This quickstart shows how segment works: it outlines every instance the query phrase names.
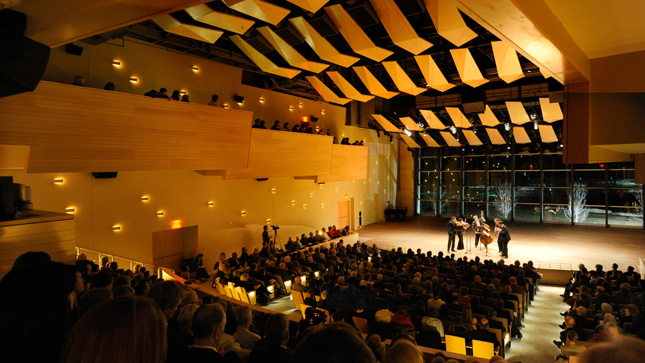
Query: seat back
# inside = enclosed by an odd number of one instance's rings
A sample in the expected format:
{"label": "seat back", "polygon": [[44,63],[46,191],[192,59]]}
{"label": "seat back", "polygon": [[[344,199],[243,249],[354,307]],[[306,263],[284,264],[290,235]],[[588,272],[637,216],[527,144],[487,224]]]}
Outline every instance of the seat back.
{"label": "seat back", "polygon": [[364,318],[353,316],[352,315],[352,319],[353,321],[355,326],[360,333],[365,334],[369,334],[368,320]]}
{"label": "seat back", "polygon": [[465,338],[446,334],[445,337],[446,347],[446,351],[458,354],[466,355],[466,343]]}
{"label": "seat back", "polygon": [[306,317],[305,313],[306,309],[312,307],[309,305],[307,305],[303,303],[304,304],[300,304],[300,308],[299,310],[301,311],[303,319],[307,318]]}
{"label": "seat back", "polygon": [[489,359],[495,355],[494,348],[494,344],[490,342],[481,341],[477,340],[472,340],[473,356],[475,357]]}
{"label": "seat back", "polygon": [[249,298],[247,292],[244,287],[240,287],[242,286],[235,288],[237,292],[239,295],[241,301],[246,303],[250,304]]}
{"label": "seat back", "polygon": [[491,332],[495,333],[497,341],[498,341],[500,348],[500,353],[503,357],[503,353],[505,352],[505,346],[504,341],[502,336],[502,332],[500,329],[490,328],[490,326],[487,330]]}
{"label": "seat back", "polygon": [[224,292],[225,290],[225,295],[228,297],[232,298],[233,297],[230,287],[228,285],[224,285],[226,286],[223,286]]}
{"label": "seat back", "polygon": [[295,308],[298,310],[300,310],[300,306],[304,303],[304,300],[301,292],[293,290],[291,292],[292,299],[294,303]]}
{"label": "seat back", "polygon": [[231,291],[232,295],[233,298],[237,300],[241,300],[240,296],[239,291],[233,284],[229,282],[229,287]]}

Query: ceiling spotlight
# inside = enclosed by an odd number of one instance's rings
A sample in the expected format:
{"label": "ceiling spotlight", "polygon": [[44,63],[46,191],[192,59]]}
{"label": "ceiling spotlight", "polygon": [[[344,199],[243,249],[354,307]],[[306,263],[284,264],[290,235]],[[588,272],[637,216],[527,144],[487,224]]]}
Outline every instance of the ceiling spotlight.
{"label": "ceiling spotlight", "polygon": [[403,132],[405,134],[408,136],[411,136],[412,135],[411,131],[407,130],[409,129],[404,129]]}
{"label": "ceiling spotlight", "polygon": [[242,105],[244,100],[244,97],[237,94],[235,94],[235,96],[233,98],[235,102],[239,105]]}
{"label": "ceiling spotlight", "polygon": [[511,130],[511,126],[510,123],[506,123],[505,122],[504,127],[506,131],[510,131]]}
{"label": "ceiling spotlight", "polygon": [[452,134],[457,134],[457,130],[456,126],[452,125],[454,126],[450,126],[450,130]]}
{"label": "ceiling spotlight", "polygon": [[473,133],[476,134],[477,134],[477,128],[475,125],[473,128]]}

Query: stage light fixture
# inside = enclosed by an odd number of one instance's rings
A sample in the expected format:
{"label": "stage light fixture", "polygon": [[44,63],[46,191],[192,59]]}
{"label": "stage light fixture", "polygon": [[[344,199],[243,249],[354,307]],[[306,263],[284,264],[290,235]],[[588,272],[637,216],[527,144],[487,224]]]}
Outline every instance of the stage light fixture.
{"label": "stage light fixture", "polygon": [[452,125],[454,126],[450,126],[450,130],[453,135],[456,134],[457,134],[457,130],[456,126]]}
{"label": "stage light fixture", "polygon": [[405,134],[408,136],[411,136],[412,134],[410,130],[406,129],[404,129],[403,132]]}
{"label": "stage light fixture", "polygon": [[317,122],[319,118],[312,115],[310,117],[311,122]]}
{"label": "stage light fixture", "polygon": [[239,105],[242,105],[244,100],[244,97],[237,94],[235,94],[233,98],[235,102]]}
{"label": "stage light fixture", "polygon": [[505,122],[504,127],[506,131],[510,131],[511,129],[511,125],[510,123],[506,123]]}

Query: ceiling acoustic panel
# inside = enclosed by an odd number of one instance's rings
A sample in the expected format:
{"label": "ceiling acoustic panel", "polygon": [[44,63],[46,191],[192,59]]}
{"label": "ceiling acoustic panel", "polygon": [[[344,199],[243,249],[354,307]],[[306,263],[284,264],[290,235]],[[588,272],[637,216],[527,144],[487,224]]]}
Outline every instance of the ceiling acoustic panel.
{"label": "ceiling acoustic panel", "polygon": [[194,6],[184,10],[195,20],[225,30],[239,34],[243,34],[254,25],[254,21],[245,18],[239,17],[224,13],[215,11],[205,4]]}
{"label": "ceiling acoustic panel", "polygon": [[550,125],[539,125],[539,130],[541,141],[544,143],[550,143],[557,142],[559,141],[557,136],[552,126]]}
{"label": "ceiling acoustic panel", "polygon": [[433,58],[429,55],[417,55],[415,59],[428,85],[428,86],[441,92],[444,92],[454,87],[455,85],[449,83],[437,65]]}
{"label": "ceiling acoustic panel", "polygon": [[152,20],[166,32],[201,41],[214,44],[224,32],[215,30],[198,26],[181,23],[173,17],[169,15],[163,15],[153,19]]}
{"label": "ceiling acoustic panel", "polygon": [[306,78],[309,82],[321,96],[325,101],[329,102],[343,105],[351,101],[351,99],[338,97],[334,92],[315,76],[306,76]]}
{"label": "ceiling acoustic panel", "polygon": [[383,116],[379,114],[372,114],[371,116],[382,126],[385,131],[390,132],[400,133],[403,131],[394,125],[388,120]]}
{"label": "ceiling acoustic panel", "polygon": [[245,41],[238,35],[233,35],[228,38],[257,65],[264,72],[280,76],[291,79],[300,73],[301,71],[289,68],[279,67],[265,56],[259,52]]}
{"label": "ceiling acoustic panel", "polygon": [[498,125],[500,123],[498,119],[495,115],[490,106],[486,105],[485,112],[482,114],[478,114],[478,116],[483,125],[488,126],[494,127]]}
{"label": "ceiling acoustic panel", "polygon": [[409,136],[405,134],[401,134],[402,139],[403,139],[408,146],[408,147],[413,148],[420,148],[421,146],[417,143]]}
{"label": "ceiling acoustic panel", "polygon": [[292,24],[304,38],[308,44],[316,53],[321,59],[341,66],[347,68],[357,62],[360,58],[342,54],[336,50],[337,49],[322,36],[302,17],[289,18],[289,20]]}
{"label": "ceiling acoustic panel", "polygon": [[507,110],[511,119],[511,123],[518,125],[522,125],[526,123],[531,121],[521,101],[506,101]]}
{"label": "ceiling acoustic panel", "polygon": [[501,145],[506,144],[506,140],[505,140],[497,129],[493,128],[485,128],[486,131],[492,144],[497,145]]}
{"label": "ceiling acoustic panel", "polygon": [[343,93],[348,98],[362,102],[367,102],[373,99],[376,96],[370,95],[363,95],[348,81],[339,73],[336,71],[328,71],[327,74],[337,86]]}
{"label": "ceiling acoustic panel", "polygon": [[476,37],[476,33],[469,28],[465,23],[458,9],[454,0],[424,0],[428,12],[439,35],[459,47]]}
{"label": "ceiling acoustic panel", "polygon": [[323,7],[329,0],[288,0],[289,2],[298,6],[312,13],[315,13]]}
{"label": "ceiling acoustic panel", "polygon": [[462,81],[463,82],[474,88],[489,82],[482,74],[474,60],[469,49],[465,48],[463,49],[451,49],[450,51],[455,65]]}
{"label": "ceiling acoustic panel", "polygon": [[553,122],[558,121],[563,119],[563,115],[561,107],[559,103],[550,103],[549,98],[539,98],[543,121],[548,122]]}
{"label": "ceiling acoustic panel", "polygon": [[406,128],[407,129],[411,131],[423,131],[424,129],[425,128],[419,126],[411,117],[400,117],[399,120],[403,123]]}
{"label": "ceiling acoustic panel", "polygon": [[437,117],[433,111],[429,110],[419,110],[431,129],[445,129],[446,127],[441,120]]}
{"label": "ceiling acoustic panel", "polygon": [[257,28],[258,31],[291,66],[309,71],[315,73],[320,73],[330,65],[322,63],[309,61],[290,45],[267,26],[263,27]]}
{"label": "ceiling acoustic panel", "polygon": [[426,88],[418,87],[416,85],[405,72],[402,68],[397,61],[390,61],[386,62],[381,62],[392,79],[399,90],[399,91],[410,94],[415,96],[420,94],[426,91]]}
{"label": "ceiling acoustic panel", "polygon": [[491,44],[493,51],[497,70],[499,77],[507,83],[510,83],[524,77],[524,75],[516,51],[505,42],[503,41],[493,41]]}
{"label": "ceiling acoustic panel", "polygon": [[430,147],[440,147],[440,146],[431,136],[424,132],[420,134],[425,143]]}
{"label": "ceiling acoustic panel", "polygon": [[459,147],[462,145],[457,140],[450,132],[446,131],[441,131],[440,133],[442,137],[448,145],[448,146],[455,147]]}
{"label": "ceiling acoustic panel", "polygon": [[389,99],[399,94],[398,92],[388,91],[372,73],[364,66],[356,66],[352,68],[357,74],[370,93],[377,96],[385,99]]}
{"label": "ceiling acoustic panel", "polygon": [[480,146],[484,144],[482,142],[475,133],[471,130],[462,130],[467,141],[470,146]]}
{"label": "ceiling acoustic panel", "polygon": [[516,144],[524,144],[531,143],[531,140],[526,131],[523,127],[514,127],[513,130],[513,134]]}
{"label": "ceiling acoustic panel", "polygon": [[276,25],[282,21],[290,12],[290,10],[281,7],[261,0],[222,0],[225,5],[230,8],[244,14],[271,24]]}
{"label": "ceiling acoustic panel", "polygon": [[467,128],[472,127],[472,125],[468,120],[461,110],[457,107],[447,107],[445,108],[449,115],[455,126],[459,128]]}
{"label": "ceiling acoustic panel", "polygon": [[424,39],[419,37],[404,15],[396,4],[394,0],[369,0],[394,44],[406,50],[415,55],[419,54],[432,46],[432,44]]}
{"label": "ceiling acoustic panel", "polygon": [[325,10],[354,52],[377,62],[379,62],[391,55],[393,52],[376,46],[363,30],[343,8],[340,4],[325,7]]}

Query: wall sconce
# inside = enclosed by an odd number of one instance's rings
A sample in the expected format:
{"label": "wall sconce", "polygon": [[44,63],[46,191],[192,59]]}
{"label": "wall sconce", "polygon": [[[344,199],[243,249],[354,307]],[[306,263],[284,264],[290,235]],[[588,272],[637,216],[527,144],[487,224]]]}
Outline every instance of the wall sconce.
{"label": "wall sconce", "polygon": [[210,201],[206,204],[210,207],[213,207],[215,203],[212,201]]}
{"label": "wall sconce", "polygon": [[335,187],[334,191],[337,192],[338,192],[338,187]]}
{"label": "wall sconce", "polygon": [[139,81],[137,77],[131,77],[130,76],[129,81],[134,84],[138,83],[138,81]]}
{"label": "wall sconce", "polygon": [[323,108],[321,111],[321,115],[325,115],[325,111]]}
{"label": "wall sconce", "polygon": [[321,208],[323,208],[324,210],[325,204],[323,203],[321,203]]}
{"label": "wall sconce", "polygon": [[299,108],[302,108],[303,107],[303,103],[301,101],[298,105]]}
{"label": "wall sconce", "polygon": [[112,228],[112,230],[116,232],[121,231],[122,227],[121,225],[113,225]]}
{"label": "wall sconce", "polygon": [[385,190],[384,188],[383,193],[386,194],[386,189]]}
{"label": "wall sconce", "polygon": [[264,103],[265,102],[265,98],[261,97],[260,96],[259,101],[260,103]]}
{"label": "wall sconce", "polygon": [[306,209],[307,205],[308,204],[303,204],[302,207],[304,209]]}
{"label": "wall sconce", "polygon": [[319,184],[319,189],[322,189],[324,186],[324,184],[320,183]]}
{"label": "wall sconce", "polygon": [[293,111],[294,109],[294,107],[293,106],[289,106],[289,111]]}
{"label": "wall sconce", "polygon": [[144,196],[140,196],[142,197],[140,198],[143,203],[144,201],[144,203],[149,201],[150,200],[149,196],[145,195]]}
{"label": "wall sconce", "polygon": [[344,197],[346,199],[348,199],[348,194],[345,194]]}
{"label": "wall sconce", "polygon": [[267,224],[271,224],[271,218],[267,218],[266,221]]}
{"label": "wall sconce", "polygon": [[64,183],[64,179],[62,178],[54,178],[53,181],[54,184],[62,184]]}
{"label": "wall sconce", "polygon": [[115,67],[121,67],[122,63],[121,65],[121,61],[117,60],[113,60],[112,65]]}
{"label": "wall sconce", "polygon": [[74,207],[68,207],[65,209],[65,213],[70,214],[75,214],[76,210]]}
{"label": "wall sconce", "polygon": [[294,200],[292,200],[291,203],[292,206],[295,205],[296,201]]}
{"label": "wall sconce", "polygon": [[180,95],[186,95],[187,93],[187,91],[185,90],[181,90],[180,93]]}
{"label": "wall sconce", "polygon": [[235,94],[233,98],[235,102],[239,105],[242,105],[244,100],[244,97],[237,94]]}
{"label": "wall sconce", "polygon": [[275,194],[277,192],[276,188],[272,188],[271,191],[272,194]]}
{"label": "wall sconce", "polygon": [[224,109],[229,109],[229,104],[228,103],[224,103],[223,106]]}
{"label": "wall sconce", "polygon": [[312,191],[310,194],[311,199],[312,198],[314,197],[314,193]]}
{"label": "wall sconce", "polygon": [[241,216],[246,216],[247,214],[248,213],[244,210],[243,209],[240,213]]}
{"label": "wall sconce", "polygon": [[193,72],[197,72],[199,71],[199,67],[197,66],[193,66],[192,69]]}
{"label": "wall sconce", "polygon": [[164,214],[164,211],[160,210],[156,212],[156,215],[159,217],[164,216],[165,212]]}

